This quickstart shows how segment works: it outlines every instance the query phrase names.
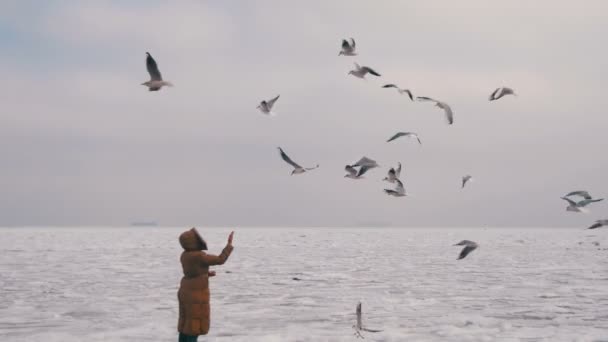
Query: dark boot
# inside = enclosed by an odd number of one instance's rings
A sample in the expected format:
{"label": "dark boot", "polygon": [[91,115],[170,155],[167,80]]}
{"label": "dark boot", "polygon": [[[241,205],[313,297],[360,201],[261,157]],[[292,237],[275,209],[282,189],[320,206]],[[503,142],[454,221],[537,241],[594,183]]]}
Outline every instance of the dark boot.
{"label": "dark boot", "polygon": [[198,336],[193,336],[187,335],[180,333],[178,342],[197,342]]}

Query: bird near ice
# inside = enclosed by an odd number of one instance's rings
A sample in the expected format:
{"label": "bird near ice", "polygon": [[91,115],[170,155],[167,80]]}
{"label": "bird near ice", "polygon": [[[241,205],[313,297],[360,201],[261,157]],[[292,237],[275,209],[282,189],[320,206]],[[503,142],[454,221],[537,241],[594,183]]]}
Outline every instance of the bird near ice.
{"label": "bird near ice", "polygon": [[395,134],[392,137],[387,140],[387,142],[390,142],[401,137],[411,137],[416,138],[420,145],[421,145],[421,141],[417,133],[409,132],[399,132]]}
{"label": "bird near ice", "polygon": [[588,191],[584,191],[580,190],[578,191],[574,191],[570,192],[563,197],[566,197],[579,196],[585,199],[592,199],[592,197]]}
{"label": "bird near ice", "polygon": [[398,165],[397,169],[393,168],[389,169],[387,177],[386,177],[382,180],[387,181],[390,183],[395,183],[400,177],[402,167],[401,163],[398,163]]}
{"label": "bird near ice", "polygon": [[598,220],[591,226],[586,229],[596,229],[604,226],[608,226],[608,219],[601,219],[603,220]]}
{"label": "bird near ice", "polygon": [[447,103],[423,96],[424,97],[417,97],[415,98],[419,101],[428,102],[434,102],[436,106],[443,110],[448,124],[452,125],[454,121],[454,116],[453,112],[451,108]]}
{"label": "bird near ice", "polygon": [[462,177],[462,184],[461,188],[464,188],[467,183],[472,180],[472,176],[470,175],[466,175]]}
{"label": "bird near ice", "polygon": [[361,66],[357,63],[354,63],[356,69],[349,71],[349,74],[362,79],[365,79],[365,77],[368,73],[378,77],[381,76],[379,73],[369,67],[365,66]]}
{"label": "bird near ice", "polygon": [[339,53],[339,57],[340,55],[349,56],[356,56],[357,54],[355,50],[356,48],[356,44],[354,39],[350,37],[350,41],[345,39],[342,40],[341,50]]}
{"label": "bird near ice", "polygon": [[400,94],[407,94],[411,101],[415,100],[414,99],[413,95],[409,89],[403,89],[394,84],[387,84],[382,87],[383,88],[396,88]]}
{"label": "bird near ice", "polygon": [[494,101],[499,99],[507,95],[512,95],[516,96],[515,92],[511,88],[505,87],[500,87],[495,90],[489,97],[489,101]]}
{"label": "bird near ice", "polygon": [[271,111],[276,101],[279,99],[280,95],[277,95],[277,96],[267,101],[265,100],[261,101],[259,105],[256,107],[263,113],[269,115],[275,115],[275,113]]}
{"label": "bird near ice", "polygon": [[560,198],[568,202],[568,205],[566,209],[567,211],[588,213],[590,211],[585,207],[592,203],[599,202],[603,200],[603,198],[599,199],[585,199],[578,202],[576,202],[567,197],[562,197]]}
{"label": "bird near ice", "polygon": [[173,84],[169,82],[162,79],[162,76],[159,70],[156,62],[149,52],[146,52],[147,57],[146,58],[146,67],[148,72],[150,76],[150,80],[141,84],[148,87],[149,91],[156,91],[160,90],[164,86],[173,86]]}
{"label": "bird near ice", "polygon": [[406,196],[406,192],[402,182],[397,178],[396,180],[395,178],[395,183],[397,184],[395,189],[384,189],[385,193],[391,196],[398,197],[402,197]]}
{"label": "bird near ice", "polygon": [[363,338],[362,334],[361,333],[362,331],[366,332],[375,333],[381,332],[382,330],[371,329],[364,327],[363,323],[362,322],[362,305],[360,301],[357,305],[356,310],[356,323],[353,327],[355,330],[355,336],[360,337],[358,338]]}
{"label": "bird near ice", "polygon": [[296,163],[285,153],[281,147],[278,147],[280,154],[281,158],[287,163],[293,167],[294,167],[294,169],[291,174],[291,175],[304,173],[304,172],[308,171],[313,170],[319,167],[318,163],[315,167],[305,168],[301,166]]}
{"label": "bird near ice", "polygon": [[360,179],[364,178],[363,175],[373,167],[367,166],[360,166],[358,171],[353,165],[346,165],[344,170],[348,173],[343,177],[347,178],[356,179]]}
{"label": "bird near ice", "polygon": [[460,260],[464,258],[479,246],[478,244],[472,241],[468,240],[463,240],[453,246],[465,246],[461,251],[459,255],[457,260]]}

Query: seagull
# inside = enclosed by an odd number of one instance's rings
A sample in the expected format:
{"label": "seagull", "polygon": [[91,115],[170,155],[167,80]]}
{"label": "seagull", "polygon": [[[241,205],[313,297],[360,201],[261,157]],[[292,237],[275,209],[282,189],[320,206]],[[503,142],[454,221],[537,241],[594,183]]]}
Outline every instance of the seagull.
{"label": "seagull", "polygon": [[355,167],[350,165],[346,165],[344,170],[348,173],[343,177],[347,178],[356,179],[361,179],[364,174],[373,167],[365,166],[361,166],[359,170],[357,171]]}
{"label": "seagull", "polygon": [[356,69],[349,72],[349,74],[351,74],[356,77],[364,79],[366,74],[369,73],[375,76],[381,76],[381,75],[369,67],[365,66],[361,67],[358,63],[354,63]]}
{"label": "seagull", "polygon": [[354,167],[363,166],[365,166],[372,168],[379,167],[379,166],[376,161],[364,156],[357,162],[351,165]]}
{"label": "seagull", "polygon": [[340,50],[339,55],[340,57],[340,55],[349,56],[355,56],[358,54],[355,52],[356,44],[353,38],[350,38],[350,42],[345,39],[342,40],[341,52]]}
{"label": "seagull", "polygon": [[574,201],[566,197],[561,197],[561,198],[569,203],[568,207],[566,209],[567,211],[578,212],[588,213],[589,211],[585,207],[590,204],[595,202],[599,202],[603,200],[603,198],[601,199],[585,199],[581,201],[577,202]]}
{"label": "seagull", "polygon": [[599,228],[603,226],[608,226],[608,221],[607,219],[603,219],[601,220],[597,220],[593,225],[586,229],[594,229]]}
{"label": "seagull", "polygon": [[402,197],[406,196],[406,192],[404,188],[403,183],[397,178],[396,177],[395,181],[397,184],[396,188],[394,190],[388,189],[384,189],[385,193],[391,196],[398,197]]}
{"label": "seagull", "polygon": [[417,133],[409,132],[399,132],[395,134],[392,137],[387,140],[387,142],[390,142],[400,137],[404,137],[402,136],[409,137],[415,137],[419,143],[420,145],[421,143],[421,141]]}
{"label": "seagull", "polygon": [[150,81],[147,81],[141,84],[149,88],[149,91],[156,91],[160,90],[164,86],[173,86],[173,84],[167,81],[164,81],[161,74],[159,70],[156,62],[149,52],[146,52],[147,57],[146,58],[146,64],[147,70],[150,76]]}
{"label": "seagull", "polygon": [[434,102],[436,106],[444,110],[446,117],[446,119],[449,125],[452,125],[454,120],[453,117],[453,112],[450,106],[444,102],[432,99],[433,98],[425,97],[417,97],[415,98],[419,101],[423,101]]}
{"label": "seagull", "polygon": [[464,258],[470,253],[477,248],[478,248],[478,244],[472,241],[468,240],[462,240],[462,241],[454,245],[455,246],[465,246],[461,251],[457,260],[463,259]]}
{"label": "seagull", "polygon": [[472,180],[472,176],[470,175],[464,175],[466,176],[462,177],[462,188],[464,188],[467,182],[470,182],[468,181]]}
{"label": "seagull", "polygon": [[413,101],[414,99],[412,94],[410,90],[406,89],[402,89],[397,86],[398,85],[392,84],[387,84],[382,87],[383,88],[396,88],[400,94],[407,94],[410,99],[411,100]]}
{"label": "seagull", "polygon": [[363,338],[361,331],[363,331],[373,333],[381,332],[383,330],[378,330],[370,329],[363,327],[362,320],[362,306],[361,302],[359,302],[356,308],[356,316],[357,320],[355,325],[352,327],[356,330],[355,335],[360,338]]}
{"label": "seagull", "polygon": [[584,198],[585,199],[592,199],[592,196],[586,191],[572,191],[564,196],[564,197],[579,196]]}
{"label": "seagull", "polygon": [[513,90],[513,89],[506,87],[500,87],[495,90],[489,97],[489,101],[492,101],[497,100],[507,95],[512,95],[517,96]]}
{"label": "seagull", "polygon": [[287,155],[282,149],[281,147],[278,147],[281,157],[284,161],[294,167],[294,169],[291,174],[291,175],[304,173],[304,172],[308,171],[313,170],[319,167],[319,163],[314,167],[308,168],[304,168],[299,165],[290,159]]}
{"label": "seagull", "polygon": [[398,163],[398,167],[396,170],[393,168],[391,168],[388,172],[388,176],[383,179],[384,181],[388,181],[389,183],[393,183],[400,178],[400,175],[402,167],[401,163]]}
{"label": "seagull", "polygon": [[261,101],[259,105],[256,107],[263,113],[269,115],[274,115],[276,114],[272,112],[272,108],[276,101],[279,99],[280,95],[277,95],[276,97],[272,99],[267,101],[265,100]]}

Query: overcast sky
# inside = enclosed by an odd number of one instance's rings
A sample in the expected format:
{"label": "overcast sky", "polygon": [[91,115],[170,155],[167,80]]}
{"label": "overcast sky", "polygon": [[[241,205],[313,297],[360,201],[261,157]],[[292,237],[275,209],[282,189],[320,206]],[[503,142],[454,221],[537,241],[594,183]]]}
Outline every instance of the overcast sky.
{"label": "overcast sky", "polygon": [[[163,225],[280,226],[346,226],[364,224],[402,226],[586,226],[596,219],[608,217],[608,201],[593,205],[590,215],[567,213],[560,196],[571,190],[588,190],[598,197],[608,196],[607,173],[608,119],[606,89],[608,50],[608,2],[539,0],[383,1],[14,1],[0,2],[0,225],[128,225],[131,221],[154,220]],[[438,98],[453,106],[455,125],[447,126],[440,110],[428,103],[416,103],[381,85],[395,82],[417,95]],[[389,166],[404,163],[403,179],[410,197],[393,199],[381,191],[391,184],[381,182]],[[149,93],[141,83],[147,80],[145,51],[153,54],[165,79],[176,86]],[[365,155],[375,159],[384,167],[369,172],[365,181],[345,180],[343,167]],[[278,157],[277,145],[302,165],[322,165],[317,171],[290,177],[291,168]],[[365,81],[347,75],[354,61],[375,68],[383,77]],[[265,117],[255,109],[260,100],[280,94],[274,118]],[[357,57],[338,56],[341,38],[355,37],[359,53]],[[513,87],[519,96],[488,102],[488,94],[501,85]],[[397,131],[417,131],[424,145],[403,139],[388,144],[384,141]],[[461,191],[461,176],[471,173],[475,181]]]}

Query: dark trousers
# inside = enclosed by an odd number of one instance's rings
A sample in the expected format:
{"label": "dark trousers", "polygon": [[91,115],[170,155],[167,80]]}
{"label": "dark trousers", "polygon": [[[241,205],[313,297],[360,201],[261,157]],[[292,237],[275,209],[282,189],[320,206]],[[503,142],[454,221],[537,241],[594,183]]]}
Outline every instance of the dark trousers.
{"label": "dark trousers", "polygon": [[193,336],[187,335],[180,333],[178,342],[197,342],[198,336]]}

